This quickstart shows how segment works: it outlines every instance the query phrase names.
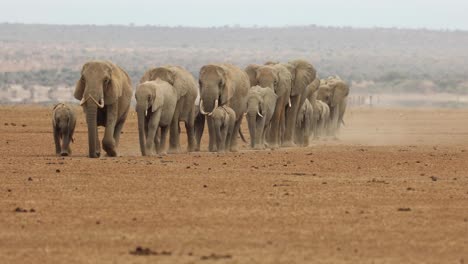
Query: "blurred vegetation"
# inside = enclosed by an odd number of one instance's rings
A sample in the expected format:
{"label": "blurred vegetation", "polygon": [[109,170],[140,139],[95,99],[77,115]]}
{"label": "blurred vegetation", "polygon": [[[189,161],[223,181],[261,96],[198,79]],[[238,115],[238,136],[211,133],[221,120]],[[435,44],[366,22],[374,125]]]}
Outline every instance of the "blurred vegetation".
{"label": "blurred vegetation", "polygon": [[228,62],[244,67],[250,63],[262,63],[269,60],[284,61],[299,58],[307,59],[313,63],[321,76],[337,74],[353,84],[353,91],[368,93],[396,93],[413,92],[420,93],[443,92],[464,94],[468,92],[468,32],[458,31],[445,31],[386,29],[379,28],[369,29],[359,29],[309,26],[277,28],[241,28],[235,27],[201,28],[148,26],[139,27],[125,26],[64,26],[9,24],[0,24],[0,89],[19,83],[24,86],[39,85],[52,87],[61,86],[73,86],[78,79],[81,65],[90,59],[105,59],[114,61],[128,71],[135,85],[145,70],[153,66],[171,64],[183,66],[197,77],[199,69],[205,64],[216,62]]}

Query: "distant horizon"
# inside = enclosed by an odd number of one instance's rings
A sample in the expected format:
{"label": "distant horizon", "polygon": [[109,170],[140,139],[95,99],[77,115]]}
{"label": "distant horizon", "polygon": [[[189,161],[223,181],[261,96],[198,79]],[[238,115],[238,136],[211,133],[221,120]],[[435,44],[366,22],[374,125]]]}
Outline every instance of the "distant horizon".
{"label": "distant horizon", "polygon": [[305,24],[289,25],[249,25],[231,24],[208,26],[182,25],[147,24],[134,24],[136,23],[121,24],[117,23],[111,24],[97,24],[89,23],[85,24],[73,23],[40,23],[32,22],[32,23],[4,21],[0,21],[0,25],[7,25],[48,26],[89,26],[104,27],[109,26],[132,27],[150,27],[173,28],[194,28],[198,29],[223,28],[229,28],[252,29],[260,28],[277,29],[297,28],[308,27],[328,28],[347,29],[345,28],[360,30],[372,29],[409,30],[420,30],[440,32],[468,32],[468,29],[446,28],[409,27],[385,26],[362,26],[340,25]]}

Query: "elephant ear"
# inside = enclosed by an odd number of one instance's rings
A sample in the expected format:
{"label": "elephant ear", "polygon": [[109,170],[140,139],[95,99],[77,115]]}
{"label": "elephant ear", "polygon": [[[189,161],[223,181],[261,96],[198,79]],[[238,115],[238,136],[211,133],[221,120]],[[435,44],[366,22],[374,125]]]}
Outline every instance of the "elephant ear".
{"label": "elephant ear", "polygon": [[152,72],[153,69],[150,69],[146,71],[141,78],[139,83],[141,84],[145,82],[150,81]]}
{"label": "elephant ear", "polygon": [[313,82],[316,77],[316,71],[314,67],[309,63],[305,61],[301,60],[297,60],[290,63],[291,64],[295,67],[295,75],[293,78],[293,82],[292,95],[300,95],[306,88],[311,82]]}
{"label": "elephant ear", "polygon": [[180,67],[176,66],[171,66],[168,70],[167,75],[167,79],[166,81],[174,87],[176,91],[178,99],[185,96],[188,93],[197,87],[197,84],[192,74],[184,69]]}
{"label": "elephant ear", "polygon": [[231,99],[235,92],[235,88],[234,84],[232,80],[233,79],[228,68],[226,67],[218,67],[217,71],[221,78],[219,86],[220,88],[220,100],[219,105],[223,105],[225,104]]}
{"label": "elephant ear", "polygon": [[115,66],[116,65],[111,65],[110,71],[110,75],[109,79],[105,81],[104,86],[104,99],[105,105],[111,105],[115,103],[122,94],[123,87],[122,86],[124,79],[127,74],[120,68]]}
{"label": "elephant ear", "polygon": [[163,103],[163,96],[161,92],[158,92],[158,86],[156,85],[152,85],[152,100],[153,100],[151,105],[152,109],[152,113],[153,112],[157,111],[162,105]]}
{"label": "elephant ear", "polygon": [[79,80],[77,81],[74,92],[74,98],[78,100],[80,100],[83,98],[85,87],[85,80],[83,74],[88,64],[86,64],[88,63],[84,64],[81,71],[81,75]]}
{"label": "elephant ear", "polygon": [[245,68],[245,72],[246,72],[249,78],[250,82],[250,87],[257,85],[257,80],[256,76],[257,76],[256,72],[260,65],[254,64],[250,64]]}
{"label": "elephant ear", "polygon": [[331,106],[334,107],[339,104],[348,96],[349,92],[349,86],[344,82],[340,80],[337,80],[334,85],[333,92],[331,100]]}
{"label": "elephant ear", "polygon": [[281,90],[286,91],[289,93],[291,92],[292,78],[291,74],[287,68],[282,65],[278,64],[274,66],[277,71],[278,82],[277,85],[277,90]]}

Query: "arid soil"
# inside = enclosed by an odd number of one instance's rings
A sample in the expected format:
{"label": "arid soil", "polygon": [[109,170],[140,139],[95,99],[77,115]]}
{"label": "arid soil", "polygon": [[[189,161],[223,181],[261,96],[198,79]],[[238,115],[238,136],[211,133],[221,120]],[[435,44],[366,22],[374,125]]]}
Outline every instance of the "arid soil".
{"label": "arid soil", "polygon": [[[87,139],[85,122],[80,108],[73,157],[55,157],[50,117],[51,107],[27,106],[3,106],[0,111],[0,263],[353,263],[468,263],[468,110],[410,109],[351,109],[347,114],[340,141],[319,141],[307,148],[294,148],[251,152],[243,142],[238,153],[185,153],[156,157],[140,157],[135,118],[133,110],[124,129],[118,158],[87,159]],[[244,134],[248,137],[247,126],[243,125]],[[202,149],[206,151],[207,134]]]}

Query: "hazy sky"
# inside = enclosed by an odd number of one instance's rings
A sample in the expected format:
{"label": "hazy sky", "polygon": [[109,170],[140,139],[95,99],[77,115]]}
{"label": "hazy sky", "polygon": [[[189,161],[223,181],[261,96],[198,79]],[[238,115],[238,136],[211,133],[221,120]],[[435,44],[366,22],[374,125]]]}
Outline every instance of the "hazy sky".
{"label": "hazy sky", "polygon": [[147,24],[175,26],[179,25],[196,26],[210,26],[235,25],[248,26],[257,25],[266,26],[307,25],[312,24],[338,26],[373,27],[400,27],[442,29],[461,29],[468,30],[468,0],[289,0],[196,0],[192,1],[186,0],[0,0],[0,22],[40,23],[53,24],[130,24],[143,25]]}

